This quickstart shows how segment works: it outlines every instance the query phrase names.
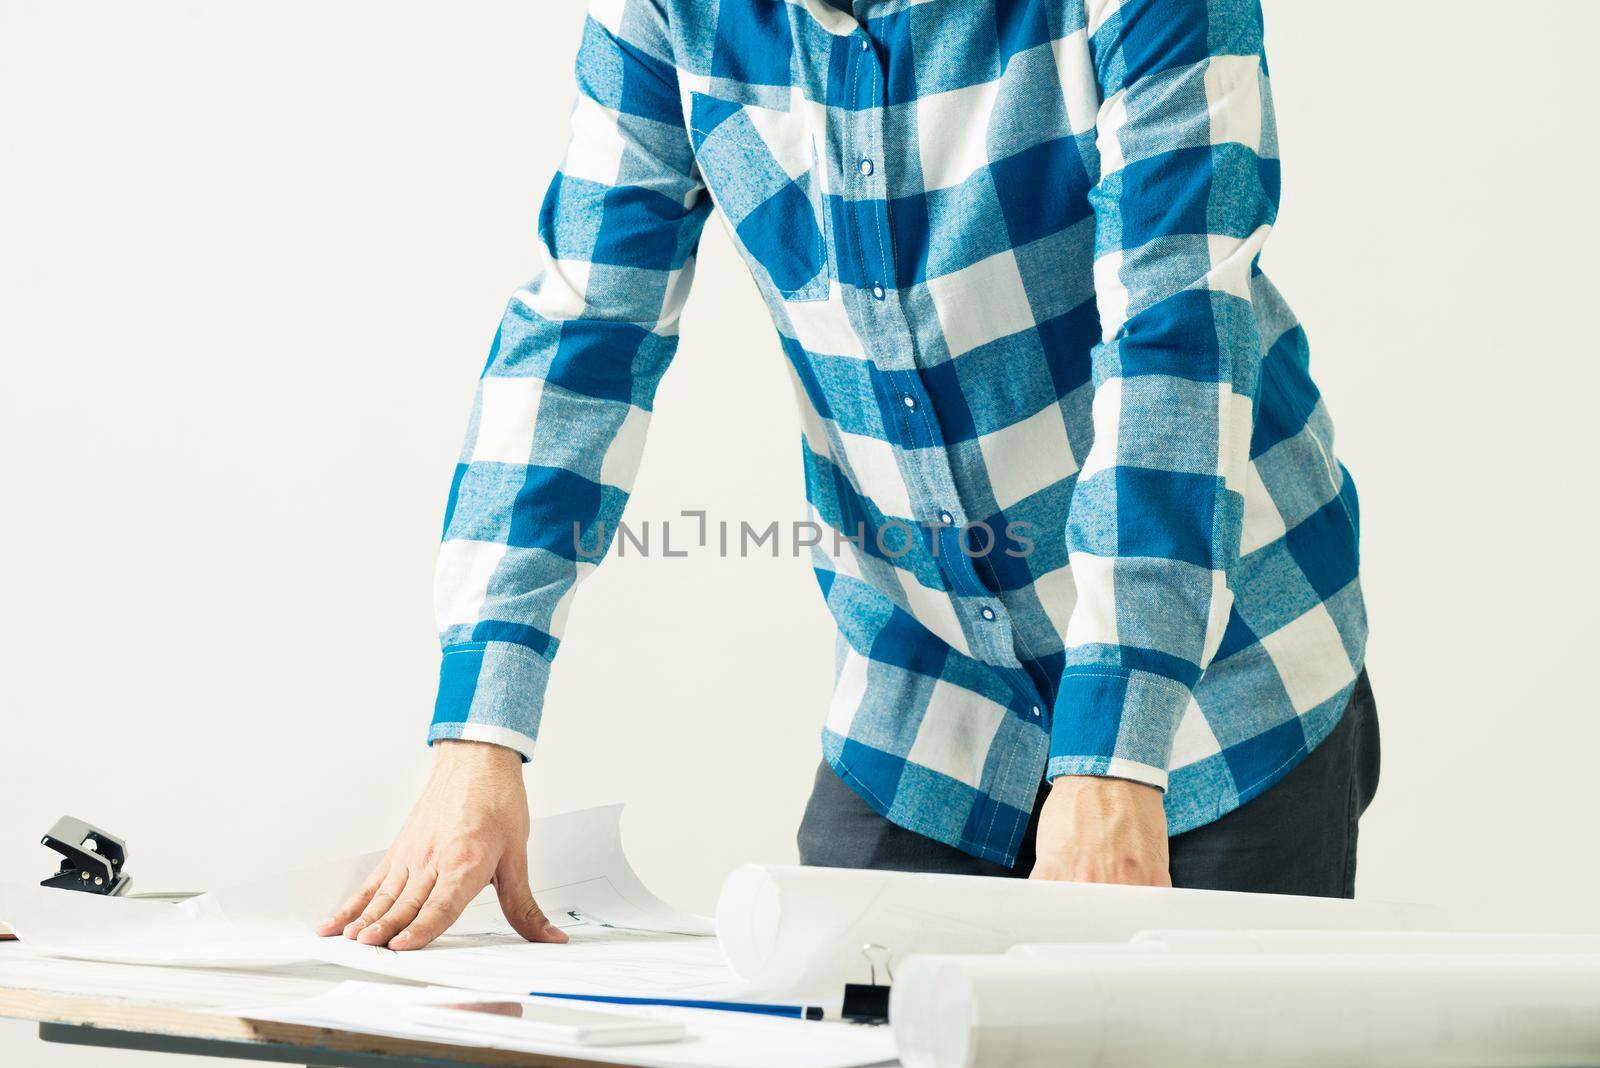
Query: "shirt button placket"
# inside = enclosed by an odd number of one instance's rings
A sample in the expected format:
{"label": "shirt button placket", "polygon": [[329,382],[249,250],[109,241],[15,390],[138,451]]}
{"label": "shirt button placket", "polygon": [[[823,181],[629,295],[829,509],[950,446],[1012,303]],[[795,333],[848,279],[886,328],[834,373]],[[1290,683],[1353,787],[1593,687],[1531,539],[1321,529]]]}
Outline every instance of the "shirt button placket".
{"label": "shirt button placket", "polygon": [[[857,160],[856,169],[868,195],[872,192],[872,184],[869,180],[877,173],[878,168],[871,155],[863,154]],[[885,284],[880,280],[875,280],[870,283],[869,292],[874,301],[881,303],[885,301],[888,294]],[[875,79],[878,74],[877,67],[864,57],[860,62],[867,77]],[[862,29],[860,49],[864,54],[871,51],[871,40]],[[908,396],[907,407],[914,408],[914,402]]]}
{"label": "shirt button placket", "polygon": [[[873,148],[882,141],[873,125],[883,122],[881,109],[865,108],[853,112],[852,119],[865,125],[857,127],[856,182],[859,199],[878,201],[876,208],[882,215],[875,221],[878,231],[860,234],[862,249],[875,266],[869,268],[867,291],[873,302],[883,305],[890,296],[886,282],[896,274],[891,251],[882,238],[891,222],[887,217],[887,187],[878,155]],[[936,500],[946,496],[955,490],[947,470],[926,469],[901,456],[908,489]],[[1001,618],[993,605],[982,604],[976,613],[986,625],[981,634],[973,634],[974,644],[985,649],[978,658],[995,662],[1005,661],[1009,640],[1005,628],[992,626]],[[859,75],[865,80],[870,79],[876,91],[882,72],[870,55],[872,43],[863,29],[859,37]],[[903,392],[900,400],[908,419],[927,421],[931,417],[919,393]],[[956,516],[950,509],[939,510],[938,521],[944,528],[955,528]],[[899,326],[897,307],[885,310],[890,322]],[[1030,702],[1030,713],[1035,719],[1043,716],[1039,706]],[[877,336],[885,340],[894,336],[893,329]],[[881,91],[873,93],[881,103]]]}

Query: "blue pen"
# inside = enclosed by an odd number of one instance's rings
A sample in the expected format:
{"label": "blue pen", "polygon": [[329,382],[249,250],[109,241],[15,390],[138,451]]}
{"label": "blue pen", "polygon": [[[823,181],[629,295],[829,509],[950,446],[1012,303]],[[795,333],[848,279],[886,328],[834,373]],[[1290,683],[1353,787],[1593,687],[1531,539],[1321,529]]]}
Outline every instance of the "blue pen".
{"label": "blue pen", "polygon": [[820,1007],[683,999],[597,995],[532,991],[528,996],[624,1005],[659,1006],[751,1013],[808,1020],[823,1020],[825,1011]]}

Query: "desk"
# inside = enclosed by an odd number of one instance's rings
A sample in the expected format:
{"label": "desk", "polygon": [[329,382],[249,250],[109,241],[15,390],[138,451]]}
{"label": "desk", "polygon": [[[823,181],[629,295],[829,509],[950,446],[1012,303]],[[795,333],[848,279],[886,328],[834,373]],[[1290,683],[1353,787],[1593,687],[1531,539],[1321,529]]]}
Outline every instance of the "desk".
{"label": "desk", "polygon": [[[19,964],[25,951],[15,940],[0,942],[0,1017],[38,1021],[40,1039],[54,1043],[306,1065],[328,1068],[454,1068],[465,1065],[484,1065],[502,1068],[604,1068],[602,1062],[390,1038],[321,1028],[252,1021],[204,1012],[191,1003],[95,993],[83,994],[10,985],[8,958]],[[142,972],[137,966],[114,966]]]}
{"label": "desk", "polygon": [[[0,1016],[34,1021],[44,1042],[334,1068],[451,1068],[480,1064],[497,1068],[613,1068],[647,1061],[689,1068],[717,1065],[736,1068],[759,1064],[803,1068],[892,1065],[896,1059],[892,1031],[834,1022],[815,1023],[736,1013],[677,1013],[691,1030],[686,1044],[643,1049],[636,1045],[577,1050],[556,1044],[526,1043],[527,1052],[456,1044],[458,1037],[405,1028],[403,1015],[427,984],[311,961],[249,968],[175,967],[86,961],[46,955],[21,942],[0,942]],[[13,1059],[0,1052],[0,1062],[50,1063],[29,1036],[21,1036],[29,1051]],[[241,1018],[238,1009],[254,1009],[267,1020]],[[354,992],[343,989],[355,973],[362,987]],[[393,1029],[407,1038],[364,1032]]]}

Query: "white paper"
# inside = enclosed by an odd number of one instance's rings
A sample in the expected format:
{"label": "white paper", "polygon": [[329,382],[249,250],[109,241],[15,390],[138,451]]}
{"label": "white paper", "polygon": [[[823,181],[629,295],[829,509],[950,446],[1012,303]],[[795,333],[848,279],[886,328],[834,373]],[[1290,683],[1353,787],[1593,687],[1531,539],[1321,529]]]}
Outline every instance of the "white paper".
{"label": "white paper", "polygon": [[1399,929],[1441,926],[1436,911],[1421,907],[1290,896],[877,871],[749,865],[735,871],[724,885],[717,909],[717,933],[731,968],[755,992],[780,992],[815,999],[836,996],[843,983],[868,981],[867,944],[884,947],[870,953],[893,966],[912,953],[1002,953],[1020,942],[1119,942],[1149,928],[1250,928]]}
{"label": "white paper", "polygon": [[171,967],[99,962],[43,955],[19,942],[0,947],[0,987],[199,1008],[232,1004],[298,1000],[324,993],[350,978],[348,970],[320,962],[235,969]]}
{"label": "white paper", "polygon": [[221,967],[282,964],[313,959],[315,937],[303,930],[290,933],[194,916],[182,904],[106,897],[44,887],[0,886],[0,917],[29,949],[59,956],[110,962]]}
{"label": "white paper", "polygon": [[651,1068],[829,1068],[855,1068],[894,1060],[894,1038],[889,1029],[688,1009],[604,1006],[605,1011],[676,1020],[684,1024],[689,1037],[677,1042],[587,1047],[542,1040],[512,1041],[467,1029],[439,1028],[414,1021],[406,1010],[422,1004],[469,1000],[456,990],[409,990],[350,982],[324,995],[295,1003],[228,1009],[227,1015],[405,1038],[556,1055],[561,1057]]}
{"label": "white paper", "polygon": [[340,938],[319,940],[315,948],[318,959],[362,971],[433,984],[522,995],[537,991],[710,999],[734,998],[741,992],[713,937],[656,934],[584,925],[567,927],[568,944],[528,943],[513,933],[464,935],[447,934],[421,950],[397,952]]}
{"label": "white paper", "polygon": [[903,965],[891,994],[891,1018],[905,1068],[1146,1068],[1151,1065],[1193,1065],[1211,1068],[1331,1068],[1357,1065],[1396,1068],[1576,1068],[1600,1064],[1600,956],[1509,954],[1230,954],[1226,955],[1137,953],[1043,959],[1014,956],[914,957]]}
{"label": "white paper", "polygon": [[[212,892],[178,903],[116,898],[27,886],[0,886],[0,918],[34,951],[101,961],[218,966],[239,966],[325,959],[338,952],[355,961],[365,956],[328,944],[349,940],[319,939],[310,932],[355,890],[382,857],[373,853],[243,886]],[[710,935],[711,921],[673,909],[648,891],[626,860],[620,840],[620,806],[606,806],[535,820],[529,847],[537,900],[554,922],[565,929],[621,929]],[[451,932],[515,938],[491,897],[470,907]]]}

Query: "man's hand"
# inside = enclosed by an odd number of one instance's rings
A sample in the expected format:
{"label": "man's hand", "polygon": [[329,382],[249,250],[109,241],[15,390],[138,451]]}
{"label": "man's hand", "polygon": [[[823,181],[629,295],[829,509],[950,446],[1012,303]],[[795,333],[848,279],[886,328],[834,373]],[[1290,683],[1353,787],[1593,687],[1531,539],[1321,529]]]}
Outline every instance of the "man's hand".
{"label": "man's hand", "polygon": [[1042,810],[1036,838],[1037,860],[1030,877],[1036,879],[1162,886],[1171,887],[1166,821],[1161,790],[1145,784],[1119,779],[1090,776],[1061,776],[1054,780]]}
{"label": "man's hand", "polygon": [[519,754],[509,748],[478,742],[438,741],[431,775],[409,818],[382,861],[359,890],[316,932],[323,937],[340,933],[359,942],[399,950],[421,949],[445,931],[486,884],[494,883],[502,911],[513,928],[528,941],[567,942],[567,936],[548,921],[531,896],[526,849],[530,823]]}

